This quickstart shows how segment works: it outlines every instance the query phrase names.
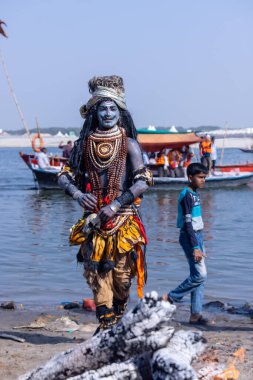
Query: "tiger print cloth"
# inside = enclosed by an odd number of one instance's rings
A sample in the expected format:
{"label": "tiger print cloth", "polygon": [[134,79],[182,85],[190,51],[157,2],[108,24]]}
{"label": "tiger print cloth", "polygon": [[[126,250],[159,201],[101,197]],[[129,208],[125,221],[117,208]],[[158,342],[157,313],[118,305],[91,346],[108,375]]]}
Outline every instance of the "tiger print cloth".
{"label": "tiger print cloth", "polygon": [[113,269],[115,261],[116,255],[128,254],[133,256],[135,259],[137,278],[137,292],[139,297],[143,298],[143,289],[146,279],[146,271],[145,248],[147,241],[144,227],[137,215],[128,215],[130,216],[121,215],[120,218],[124,218],[124,222],[117,230],[114,234],[106,235],[102,234],[99,230],[92,231],[91,235],[85,236],[83,229],[85,222],[85,218],[79,220],[78,223],[71,228],[70,233],[69,241],[71,245],[82,245],[82,251],[84,266],[90,270],[105,272]]}

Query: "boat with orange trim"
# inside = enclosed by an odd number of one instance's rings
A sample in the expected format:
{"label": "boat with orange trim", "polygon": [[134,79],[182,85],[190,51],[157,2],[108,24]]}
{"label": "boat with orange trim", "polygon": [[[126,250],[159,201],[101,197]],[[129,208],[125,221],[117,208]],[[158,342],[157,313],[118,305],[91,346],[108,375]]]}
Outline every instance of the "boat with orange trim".
{"label": "boat with orange trim", "polygon": [[225,173],[232,172],[253,172],[253,162],[249,163],[243,164],[218,165],[215,166],[215,167],[222,172],[227,172]]}
{"label": "boat with orange trim", "polygon": [[190,145],[196,143],[198,143],[203,140],[197,135],[193,132],[173,132],[162,130],[154,130],[138,129],[138,140],[142,148],[146,152],[157,152],[161,151],[166,148],[175,148],[173,149],[181,148],[186,145]]}
{"label": "boat with orange trim", "polygon": [[[149,152],[154,152],[161,151],[166,148],[181,148],[186,145],[190,145],[201,142],[201,138],[192,132],[186,132],[178,133],[161,130],[152,131],[148,130],[138,130],[138,140],[143,150]],[[29,168],[32,171],[37,188],[44,189],[58,189],[57,176],[67,159],[62,157],[55,156],[49,157],[52,170],[43,170],[39,168],[37,163],[36,154],[26,154],[20,151],[20,156]],[[246,184],[250,182],[253,176],[253,163],[247,164],[229,165],[215,166],[221,173],[221,175],[210,176],[207,180],[207,187],[237,186]],[[155,188],[157,188],[170,189],[174,187],[179,187],[188,181],[183,177],[172,178],[170,177],[159,177],[159,168],[164,165],[148,165],[154,174]]]}

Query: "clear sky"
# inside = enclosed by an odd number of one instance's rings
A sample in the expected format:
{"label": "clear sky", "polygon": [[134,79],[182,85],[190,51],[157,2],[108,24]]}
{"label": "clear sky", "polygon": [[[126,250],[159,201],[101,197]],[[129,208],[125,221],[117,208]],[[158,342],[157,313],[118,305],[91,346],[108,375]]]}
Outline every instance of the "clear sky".
{"label": "clear sky", "polygon": [[[6,62],[11,80],[21,107],[30,128],[35,127],[36,115],[41,126],[81,127],[82,123],[79,113],[79,108],[89,97],[87,82],[93,75],[122,75],[125,83],[127,104],[138,128],[144,127],[150,124],[169,126],[173,124],[188,127],[203,125],[218,125],[223,127],[227,121],[229,127],[253,127],[253,121],[253,4],[251,0],[0,0],[0,18],[8,24],[7,31],[9,38],[0,37],[0,48]],[[2,67],[0,67],[0,129],[21,129],[22,125],[4,77]]]}

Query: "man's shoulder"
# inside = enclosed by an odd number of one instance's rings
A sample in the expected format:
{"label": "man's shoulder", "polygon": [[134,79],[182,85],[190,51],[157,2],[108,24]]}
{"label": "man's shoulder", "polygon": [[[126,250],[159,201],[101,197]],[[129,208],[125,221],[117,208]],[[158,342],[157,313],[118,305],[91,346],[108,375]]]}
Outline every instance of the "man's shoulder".
{"label": "man's shoulder", "polygon": [[140,146],[137,140],[133,139],[134,138],[127,137],[128,146],[128,150],[129,152],[134,151],[136,151],[136,149],[140,150]]}
{"label": "man's shoulder", "polygon": [[127,137],[128,144],[130,144],[137,145],[135,144],[139,145],[138,141],[136,139],[129,137]]}

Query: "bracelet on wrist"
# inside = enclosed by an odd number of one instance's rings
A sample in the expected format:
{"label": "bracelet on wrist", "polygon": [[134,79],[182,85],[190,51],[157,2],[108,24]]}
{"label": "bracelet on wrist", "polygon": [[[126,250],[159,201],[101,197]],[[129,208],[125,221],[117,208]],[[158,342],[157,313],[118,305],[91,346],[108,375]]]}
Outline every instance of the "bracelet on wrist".
{"label": "bracelet on wrist", "polygon": [[133,194],[130,189],[128,189],[117,198],[116,201],[120,203],[121,206],[128,205],[132,204],[135,198]]}
{"label": "bracelet on wrist", "polygon": [[77,190],[77,192],[76,190],[72,196],[73,199],[76,200],[77,200],[82,193],[80,190]]}
{"label": "bracelet on wrist", "polygon": [[114,200],[113,202],[109,204],[110,209],[114,212],[116,213],[121,207],[120,201],[119,203],[117,200]]}

